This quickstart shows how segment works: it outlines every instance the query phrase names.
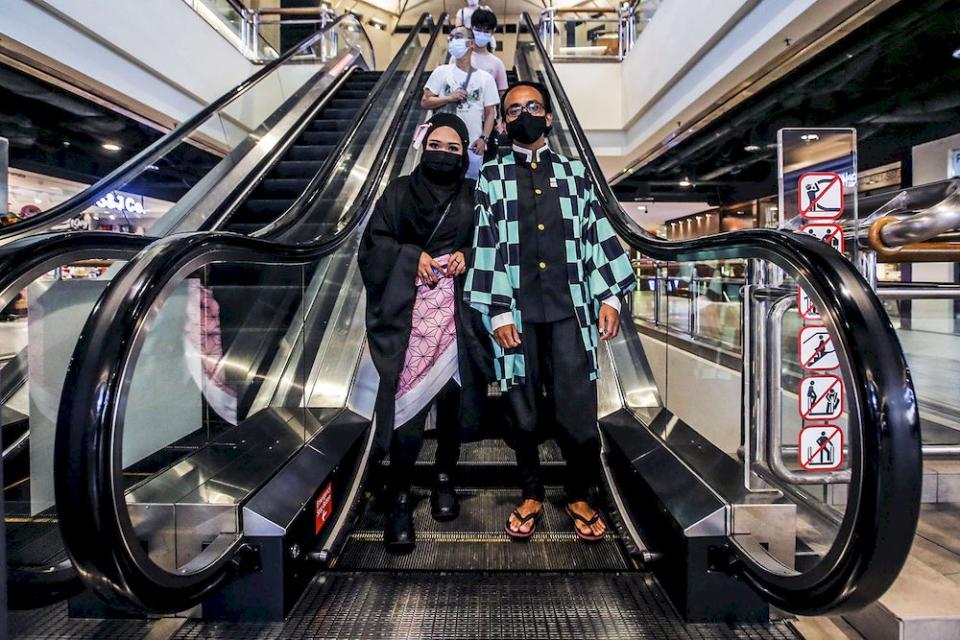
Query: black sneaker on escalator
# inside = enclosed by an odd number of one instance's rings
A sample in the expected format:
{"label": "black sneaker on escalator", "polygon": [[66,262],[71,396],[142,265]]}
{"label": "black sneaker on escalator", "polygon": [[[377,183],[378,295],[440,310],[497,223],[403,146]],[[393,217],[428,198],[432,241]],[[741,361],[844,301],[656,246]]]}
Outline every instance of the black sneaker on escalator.
{"label": "black sneaker on escalator", "polygon": [[392,501],[391,508],[388,514],[384,530],[384,544],[388,552],[395,554],[404,554],[413,551],[416,543],[412,510],[412,499],[409,492],[398,492]]}
{"label": "black sneaker on escalator", "polygon": [[442,473],[437,475],[431,495],[431,512],[434,519],[440,522],[446,522],[456,519],[459,515],[460,511],[460,507],[454,484],[450,475]]}

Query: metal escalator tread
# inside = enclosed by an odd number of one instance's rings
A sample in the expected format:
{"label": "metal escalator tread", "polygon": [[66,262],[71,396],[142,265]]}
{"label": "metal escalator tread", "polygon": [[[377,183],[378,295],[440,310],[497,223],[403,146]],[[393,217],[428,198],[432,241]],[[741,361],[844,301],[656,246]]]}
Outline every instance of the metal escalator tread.
{"label": "metal escalator tread", "polygon": [[420,571],[619,571],[632,568],[620,542],[613,531],[600,543],[586,544],[579,541],[572,529],[572,522],[564,511],[563,490],[551,487],[547,491],[547,504],[536,535],[527,542],[514,542],[503,530],[504,521],[521,499],[518,489],[460,488],[461,516],[452,522],[438,523],[430,516],[429,489],[414,489],[417,502],[414,515],[417,537],[417,548],[408,555],[393,555],[386,552],[381,541],[385,515],[375,504],[368,504],[358,524],[332,568],[339,571],[361,570]]}
{"label": "metal escalator tread", "polygon": [[169,634],[158,635],[157,631],[170,626],[170,619],[150,620],[135,619],[131,620],[109,620],[74,618],[69,617],[66,603],[62,602],[43,608],[9,612],[8,623],[8,631],[10,639],[23,640],[142,640],[169,637]]}
{"label": "metal escalator tread", "polygon": [[536,640],[638,640],[728,640],[749,638],[757,640],[800,640],[785,623],[731,625],[723,623],[707,624],[684,624],[657,583],[642,574],[585,573],[573,575],[555,574],[508,574],[336,573],[317,576],[284,624],[227,624],[188,620],[173,637],[177,640],[264,640],[278,638],[293,640],[309,638],[368,640],[403,638],[427,640],[459,640],[513,638]]}

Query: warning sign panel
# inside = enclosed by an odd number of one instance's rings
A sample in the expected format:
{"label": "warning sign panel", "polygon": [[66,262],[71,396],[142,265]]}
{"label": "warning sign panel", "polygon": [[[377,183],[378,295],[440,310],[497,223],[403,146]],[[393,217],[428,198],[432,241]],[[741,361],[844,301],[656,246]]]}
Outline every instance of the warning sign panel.
{"label": "warning sign panel", "polygon": [[321,491],[315,501],[315,534],[319,534],[326,524],[333,513],[333,490],[332,483],[328,483]]}
{"label": "warning sign panel", "polygon": [[809,224],[801,227],[800,232],[810,235],[824,242],[843,254],[845,248],[844,237],[843,232],[840,226],[835,224]]}
{"label": "warning sign panel", "polygon": [[799,413],[802,418],[809,421],[832,420],[838,419],[843,411],[843,384],[840,378],[834,375],[813,375],[802,378],[798,389]]}
{"label": "warning sign panel", "polygon": [[827,471],[839,468],[843,461],[843,437],[842,430],[837,425],[816,425],[804,427],[801,431],[799,437],[799,462],[803,469],[810,471]]}
{"label": "warning sign panel", "polygon": [[802,318],[806,320],[820,320],[821,316],[812,299],[802,288],[798,286],[798,290],[797,307]]}
{"label": "warning sign panel", "polygon": [[812,326],[802,328],[799,334],[799,358],[801,366],[806,370],[817,371],[831,370],[839,367],[839,361],[835,346],[826,327],[822,326]]}
{"label": "warning sign panel", "polygon": [[798,187],[798,208],[801,216],[810,219],[835,219],[840,217],[844,210],[844,192],[843,183],[839,174],[826,172],[813,172],[800,175]]}

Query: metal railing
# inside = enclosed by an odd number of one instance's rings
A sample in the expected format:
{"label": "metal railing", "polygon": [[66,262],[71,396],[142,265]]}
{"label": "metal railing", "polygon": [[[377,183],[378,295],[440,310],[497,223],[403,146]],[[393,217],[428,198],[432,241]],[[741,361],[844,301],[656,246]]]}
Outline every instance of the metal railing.
{"label": "metal railing", "polygon": [[623,3],[617,9],[559,9],[555,7],[546,8],[540,13],[539,33],[550,58],[555,60],[570,59],[580,59],[622,61],[634,46],[638,32],[638,18],[640,14],[634,4]]}
{"label": "metal railing", "polygon": [[[337,50],[337,33],[327,30],[328,26],[338,18],[338,14],[328,7],[276,8],[248,8],[237,0],[184,0],[219,33],[232,44],[246,57],[254,63],[263,64],[278,57],[283,49],[278,37],[279,30],[286,27],[312,27],[316,30],[324,31],[313,50],[304,54],[324,60]],[[371,61],[371,68],[375,68],[375,62]],[[369,41],[364,31],[364,37]]]}

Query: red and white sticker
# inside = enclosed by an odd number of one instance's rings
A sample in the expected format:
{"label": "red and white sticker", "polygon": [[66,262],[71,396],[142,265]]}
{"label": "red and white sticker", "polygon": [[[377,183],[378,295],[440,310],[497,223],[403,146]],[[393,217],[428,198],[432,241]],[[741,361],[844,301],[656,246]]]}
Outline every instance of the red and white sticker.
{"label": "red and white sticker", "polygon": [[799,414],[805,421],[819,421],[836,420],[842,415],[844,404],[844,391],[842,381],[837,375],[812,375],[803,378],[799,384],[798,391]]}
{"label": "red and white sticker", "polygon": [[797,307],[801,316],[805,320],[820,320],[821,316],[811,297],[804,291],[802,287],[798,286],[797,291]]}
{"label": "red and white sticker", "polygon": [[842,254],[845,250],[845,245],[843,232],[840,226],[835,224],[807,224],[800,227],[800,232],[810,235],[826,243]]}
{"label": "red and white sticker", "polygon": [[843,433],[839,426],[829,424],[808,426],[802,429],[799,436],[799,461],[802,468],[808,471],[827,471],[839,468],[843,462]]}
{"label": "red and white sticker", "polygon": [[835,346],[829,333],[825,326],[810,326],[801,328],[798,338],[799,346],[798,350],[800,363],[803,369],[811,371],[825,371],[839,368],[839,361]]}
{"label": "red and white sticker", "polygon": [[842,180],[839,174],[828,172],[810,172],[800,176],[798,186],[798,208],[800,215],[808,219],[817,220],[830,220],[839,218],[844,212],[844,189]]}
{"label": "red and white sticker", "polygon": [[326,486],[321,491],[315,501],[315,534],[319,534],[331,517],[333,512],[333,491],[332,482],[328,482]]}

